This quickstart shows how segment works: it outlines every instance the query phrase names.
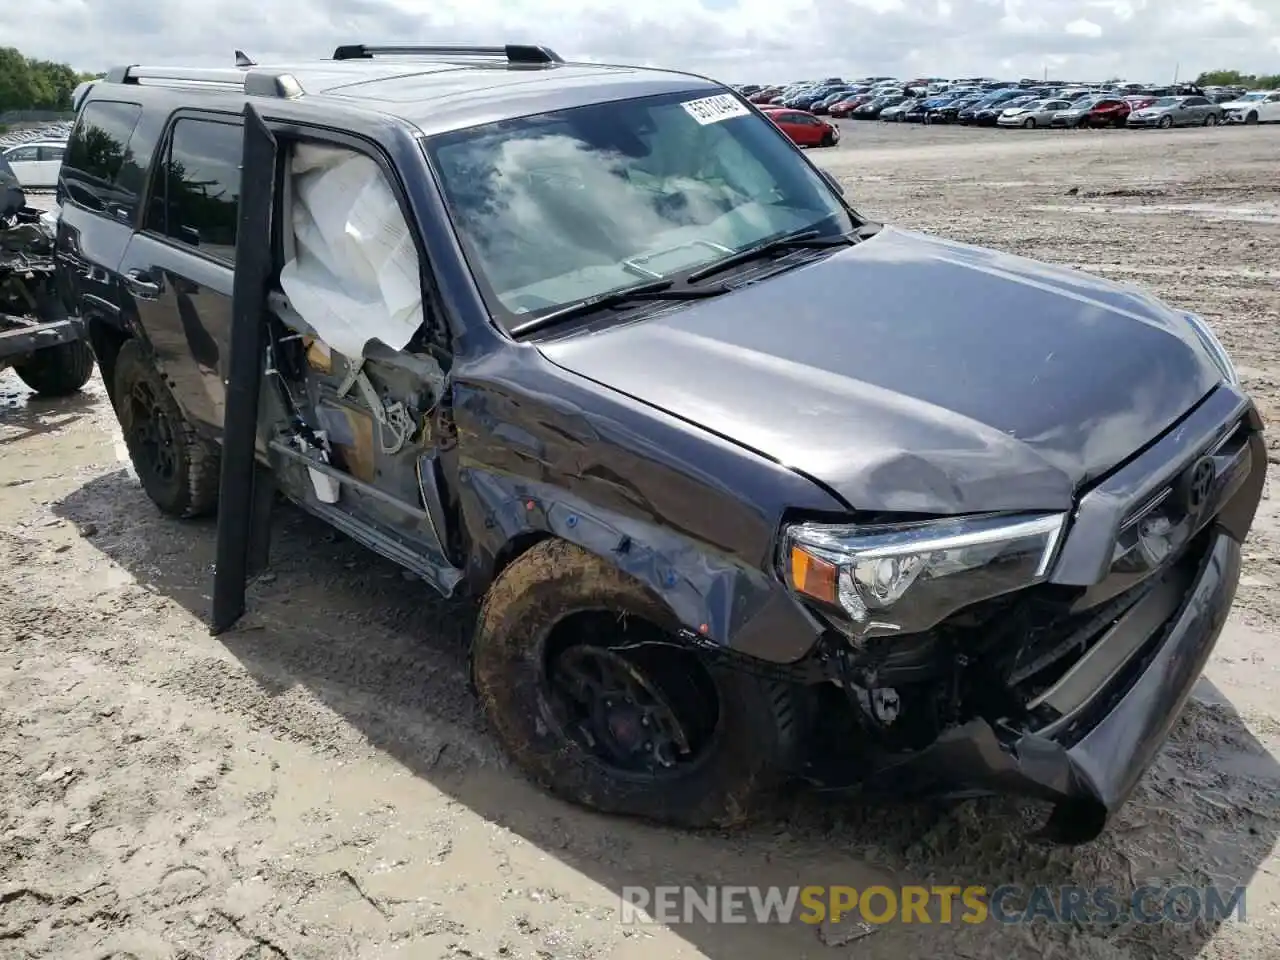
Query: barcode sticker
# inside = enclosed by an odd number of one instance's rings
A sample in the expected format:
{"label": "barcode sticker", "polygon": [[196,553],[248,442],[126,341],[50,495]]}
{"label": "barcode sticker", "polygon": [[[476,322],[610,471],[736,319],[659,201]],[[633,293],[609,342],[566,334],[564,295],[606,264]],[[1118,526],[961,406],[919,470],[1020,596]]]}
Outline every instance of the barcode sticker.
{"label": "barcode sticker", "polygon": [[681,103],[683,107],[700,125],[707,125],[735,117],[749,115],[749,109],[732,95],[724,94]]}

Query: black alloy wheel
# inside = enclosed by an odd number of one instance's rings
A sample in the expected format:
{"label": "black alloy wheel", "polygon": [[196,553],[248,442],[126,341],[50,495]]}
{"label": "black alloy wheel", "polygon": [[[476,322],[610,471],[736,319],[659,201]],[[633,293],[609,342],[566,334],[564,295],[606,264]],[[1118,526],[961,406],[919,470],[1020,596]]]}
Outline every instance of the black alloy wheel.
{"label": "black alloy wheel", "polygon": [[613,617],[583,617],[563,631],[558,649],[550,649],[547,673],[549,699],[566,733],[618,776],[660,778],[700,762],[716,732],[719,712],[715,685],[696,655],[657,636],[647,641],[651,646],[633,647],[631,643],[618,644],[619,637],[604,633]]}

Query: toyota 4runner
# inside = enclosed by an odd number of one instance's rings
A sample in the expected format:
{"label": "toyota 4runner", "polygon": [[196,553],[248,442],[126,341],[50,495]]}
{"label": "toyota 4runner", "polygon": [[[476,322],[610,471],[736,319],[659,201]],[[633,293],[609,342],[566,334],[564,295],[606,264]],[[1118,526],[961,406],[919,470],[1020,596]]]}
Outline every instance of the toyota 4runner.
{"label": "toyota 4runner", "polygon": [[230,69],[117,68],[85,94],[61,175],[57,251],[62,297],[83,318],[143,489],[176,518],[219,512],[212,629],[227,630],[244,612],[246,581],[267,562],[266,521],[278,493],[448,594],[483,597],[470,654],[474,686],[499,740],[522,769],[559,794],[597,808],[691,825],[738,822],[787,779],[909,794],[1012,791],[1052,802],[1047,833],[1068,843],[1096,836],[1160,748],[1212,649],[1231,604],[1265,472],[1260,419],[1219,342],[1203,321],[1128,288],[1072,271],[871,222],[750,103],[723,85],[683,72],[566,62],[545,47],[350,46],[322,61],[265,67],[240,54]]}

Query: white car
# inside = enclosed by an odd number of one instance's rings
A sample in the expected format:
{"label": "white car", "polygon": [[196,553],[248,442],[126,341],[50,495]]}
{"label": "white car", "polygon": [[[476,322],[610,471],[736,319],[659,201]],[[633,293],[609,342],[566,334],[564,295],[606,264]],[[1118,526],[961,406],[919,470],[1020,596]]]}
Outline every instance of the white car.
{"label": "white car", "polygon": [[1261,90],[1250,92],[1235,100],[1222,104],[1227,122],[1257,123],[1280,122],[1280,90]]}
{"label": "white car", "polygon": [[7,147],[0,154],[9,163],[22,188],[52,188],[56,185],[67,142],[56,140],[38,140]]}

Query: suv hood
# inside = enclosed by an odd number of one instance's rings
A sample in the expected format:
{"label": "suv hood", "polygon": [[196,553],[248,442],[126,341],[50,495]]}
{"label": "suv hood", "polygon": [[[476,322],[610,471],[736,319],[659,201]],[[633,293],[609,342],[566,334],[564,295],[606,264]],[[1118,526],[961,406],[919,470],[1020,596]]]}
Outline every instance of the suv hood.
{"label": "suv hood", "polygon": [[797,469],[834,491],[856,509],[936,513],[1068,508],[1077,487],[1118,465],[1179,419],[1222,378],[1186,318],[1140,292],[1068,269],[887,227],[855,246],[709,301],[678,304],[660,313],[538,345],[550,361]]}

